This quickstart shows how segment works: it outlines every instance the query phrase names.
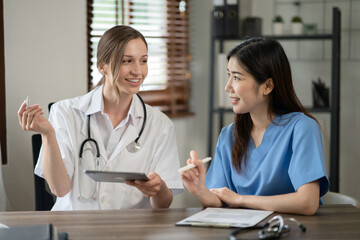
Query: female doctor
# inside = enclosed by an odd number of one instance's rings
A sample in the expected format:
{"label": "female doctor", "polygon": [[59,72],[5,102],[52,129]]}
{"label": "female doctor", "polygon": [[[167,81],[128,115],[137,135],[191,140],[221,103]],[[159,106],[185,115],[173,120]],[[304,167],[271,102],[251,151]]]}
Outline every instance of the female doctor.
{"label": "female doctor", "polygon": [[188,163],[194,163],[197,167],[182,173],[182,180],[190,192],[194,194],[205,207],[219,207],[223,205],[234,207],[241,207],[307,215],[312,215],[317,211],[321,196],[327,192],[329,185],[324,160],[324,150],[320,128],[315,118],[308,114],[297,97],[294,90],[289,62],[281,44],[275,40],[260,38],[253,38],[243,42],[228,53],[228,81],[225,88],[232,102],[235,115],[235,122],[223,128],[218,140],[215,155],[207,174],[203,164],[198,159],[196,152],[192,151]]}
{"label": "female doctor", "polygon": [[[39,132],[42,137],[42,148],[35,171],[36,174],[46,179],[52,193],[58,197],[52,210],[114,209],[135,208],[166,208],[170,206],[174,194],[181,192],[183,187],[177,171],[179,164],[174,128],[172,122],[161,112],[143,103],[140,97],[136,95],[148,72],[148,52],[146,40],[140,32],[128,26],[115,26],[105,32],[98,44],[97,59],[97,65],[100,72],[103,76],[97,87],[86,95],[57,102],[52,107],[48,121],[43,115],[42,108],[38,105],[27,106],[25,101],[17,112],[22,130]],[[95,182],[83,172],[85,169],[111,171],[138,172],[145,172],[150,181],[127,181],[126,184],[116,183]]]}

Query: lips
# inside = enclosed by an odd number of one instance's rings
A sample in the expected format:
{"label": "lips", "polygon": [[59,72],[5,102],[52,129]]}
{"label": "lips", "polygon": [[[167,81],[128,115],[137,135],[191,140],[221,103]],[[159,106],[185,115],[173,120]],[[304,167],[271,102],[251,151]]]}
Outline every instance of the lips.
{"label": "lips", "polygon": [[241,98],[235,97],[230,97],[230,98],[232,102],[232,104],[236,104],[240,99]]}
{"label": "lips", "polygon": [[139,78],[126,78],[125,80],[130,82],[133,83],[138,83],[142,80]]}

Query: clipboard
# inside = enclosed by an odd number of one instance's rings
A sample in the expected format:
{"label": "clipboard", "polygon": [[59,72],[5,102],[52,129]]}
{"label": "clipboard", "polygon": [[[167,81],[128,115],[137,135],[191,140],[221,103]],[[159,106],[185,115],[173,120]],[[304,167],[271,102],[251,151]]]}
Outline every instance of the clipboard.
{"label": "clipboard", "polygon": [[145,173],[133,172],[120,172],[102,171],[84,170],[84,173],[91,177],[94,181],[99,182],[116,182],[123,183],[126,181],[131,181],[138,180],[147,181],[149,180]]}
{"label": "clipboard", "polygon": [[272,211],[256,210],[246,209],[224,208],[207,208],[202,211],[180,221],[175,224],[175,226],[183,226],[204,227],[225,228],[240,227],[245,228],[254,226],[269,216],[274,212]]}

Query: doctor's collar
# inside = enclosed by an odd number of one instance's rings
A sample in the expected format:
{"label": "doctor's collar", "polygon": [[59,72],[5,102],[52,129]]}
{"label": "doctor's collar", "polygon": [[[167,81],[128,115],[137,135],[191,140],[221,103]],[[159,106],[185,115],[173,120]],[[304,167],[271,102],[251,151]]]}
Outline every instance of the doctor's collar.
{"label": "doctor's collar", "polygon": [[[93,90],[82,96],[78,97],[78,100],[73,106],[74,109],[77,109],[82,112],[86,115],[94,114],[95,113],[101,111],[102,92],[103,86],[103,85],[97,87]],[[97,100],[92,100],[95,99]]]}

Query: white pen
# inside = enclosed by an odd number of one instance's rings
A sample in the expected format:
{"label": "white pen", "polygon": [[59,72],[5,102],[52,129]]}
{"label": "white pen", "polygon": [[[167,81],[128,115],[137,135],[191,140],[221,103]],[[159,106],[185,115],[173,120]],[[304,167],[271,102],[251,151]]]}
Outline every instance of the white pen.
{"label": "white pen", "polygon": [[26,108],[30,107],[29,106],[29,97],[26,97]]}
{"label": "white pen", "polygon": [[[195,166],[194,164],[190,164],[188,165],[183,167],[178,170],[179,173],[183,172],[195,167]],[[201,160],[204,164],[205,163],[211,160],[211,157],[208,157]]]}

